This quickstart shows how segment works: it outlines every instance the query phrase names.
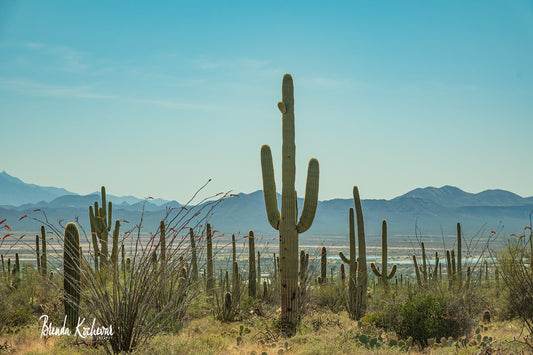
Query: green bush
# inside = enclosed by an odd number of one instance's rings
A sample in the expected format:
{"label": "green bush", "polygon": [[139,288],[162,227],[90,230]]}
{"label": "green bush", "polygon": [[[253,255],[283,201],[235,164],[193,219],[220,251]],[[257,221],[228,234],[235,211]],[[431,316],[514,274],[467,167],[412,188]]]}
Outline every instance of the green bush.
{"label": "green bush", "polygon": [[373,314],[369,314],[365,319],[375,325],[386,329],[395,331],[399,338],[405,339],[412,337],[415,342],[423,346],[428,345],[428,339],[433,338],[440,339],[443,337],[450,337],[457,338],[467,334],[472,328],[474,323],[469,313],[463,297],[455,295],[438,295],[430,291],[419,291],[421,292],[397,303],[390,304],[381,311]]}

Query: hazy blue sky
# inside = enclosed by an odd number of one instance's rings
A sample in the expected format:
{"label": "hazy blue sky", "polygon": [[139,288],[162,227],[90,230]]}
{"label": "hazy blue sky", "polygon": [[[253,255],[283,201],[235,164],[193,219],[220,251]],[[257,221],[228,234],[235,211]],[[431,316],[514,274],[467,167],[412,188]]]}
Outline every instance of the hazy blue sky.
{"label": "hazy blue sky", "polygon": [[272,148],[278,185],[281,189],[281,116],[275,103],[281,99],[281,78],[287,72],[294,76],[296,101],[297,192],[303,195],[308,160],[315,156],[320,161],[320,199],[351,197],[352,185],[359,185],[362,198],[392,198],[416,187],[454,185],[472,193],[499,187],[526,196],[533,196],[533,3],[529,1],[363,1],[330,2],[296,1],[152,2],[53,1],[0,1],[0,169],[33,184],[63,187],[78,193],[94,192],[104,183],[111,194],[184,200],[208,178],[214,179],[209,191],[251,192],[261,188],[260,145],[269,144]]}

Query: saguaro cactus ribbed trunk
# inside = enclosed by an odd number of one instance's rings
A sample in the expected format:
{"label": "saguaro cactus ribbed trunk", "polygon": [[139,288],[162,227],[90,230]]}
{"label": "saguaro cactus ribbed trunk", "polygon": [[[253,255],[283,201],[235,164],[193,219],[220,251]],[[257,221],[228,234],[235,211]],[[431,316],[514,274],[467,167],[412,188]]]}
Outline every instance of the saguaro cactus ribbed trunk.
{"label": "saguaro cactus ribbed trunk", "polygon": [[67,327],[72,330],[76,327],[78,321],[78,317],[80,297],[80,261],[79,232],[75,223],[68,223],[65,228],[64,237],[64,286],[65,296],[64,301],[65,313],[67,317]]}
{"label": "saguaro cactus ribbed trunk", "polygon": [[394,264],[390,273],[391,274],[387,274],[388,270],[388,260],[387,247],[388,243],[387,226],[386,220],[382,220],[382,260],[381,273],[377,268],[374,263],[371,263],[371,268],[375,275],[379,278],[382,285],[386,287],[388,284],[388,280],[392,279],[395,273],[398,265]]}
{"label": "saguaro cactus ribbed trunk", "polygon": [[297,197],[295,189],[295,135],[294,112],[294,89],[292,76],[286,73],[283,78],[282,89],[282,101],[278,102],[278,107],[282,114],[282,189],[281,216],[278,208],[271,150],[268,145],[263,145],[261,149],[261,160],[265,206],[269,222],[273,228],[279,231],[280,241],[280,259],[279,263],[281,307],[281,325],[285,333],[293,333],[295,325],[299,318],[298,309],[299,304],[298,275],[298,235],[308,230],[313,222],[318,202],[319,164],[314,158],[309,161],[305,196],[303,210],[299,221],[297,221]]}
{"label": "saguaro cactus ribbed trunk", "polygon": [[248,282],[248,296],[256,299],[257,289],[257,276],[256,272],[255,253],[255,239],[253,230],[250,230],[248,234],[249,252],[249,259]]}

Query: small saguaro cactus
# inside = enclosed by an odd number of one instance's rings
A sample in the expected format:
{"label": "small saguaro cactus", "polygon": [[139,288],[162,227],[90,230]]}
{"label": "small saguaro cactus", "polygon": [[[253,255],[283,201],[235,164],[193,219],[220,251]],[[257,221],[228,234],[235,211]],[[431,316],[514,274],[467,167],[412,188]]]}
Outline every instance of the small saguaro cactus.
{"label": "small saguaro cactus", "polygon": [[2,276],[5,278],[6,273],[4,259],[4,255],[2,254],[0,254],[0,256],[2,267]]}
{"label": "small saguaro cactus", "polygon": [[377,268],[374,263],[371,263],[371,268],[374,273],[379,279],[382,285],[387,286],[388,284],[388,280],[392,279],[397,270],[397,266],[398,265],[394,264],[389,274],[387,274],[388,270],[388,260],[387,247],[388,243],[387,228],[387,224],[386,220],[382,220],[382,258],[381,269],[382,267],[381,273]]}
{"label": "small saguaro cactus", "polygon": [[78,320],[81,281],[80,276],[79,231],[75,223],[70,222],[66,225],[64,235],[64,254],[63,258],[64,268],[64,293],[65,291],[64,301],[65,313],[67,317],[66,325],[71,330],[76,327]]}
{"label": "small saguaro cactus", "polygon": [[209,292],[213,290],[215,286],[214,281],[213,254],[212,233],[211,229],[211,225],[207,222],[206,229],[206,243],[207,261],[206,290]]}
{"label": "small saguaro cactus", "polygon": [[327,280],[327,252],[326,247],[322,247],[321,252],[321,274],[319,282],[322,285],[326,284]]}
{"label": "small saguaro cactus", "polygon": [[17,253],[15,253],[15,262],[13,270],[13,276],[14,284],[17,285],[20,280],[20,272],[21,268],[20,267],[20,263],[19,254]]}
{"label": "small saguaro cactus", "polygon": [[249,253],[248,257],[249,261],[248,280],[248,295],[253,298],[256,298],[257,290],[257,282],[255,258],[255,242],[254,233],[251,229],[248,234],[248,239]]}
{"label": "small saguaro cactus", "polygon": [[[120,228],[120,221],[116,219],[114,231],[111,233],[112,223],[112,201],[106,202],[106,191],[104,185],[101,188],[101,196],[102,204],[101,208],[95,200],[94,207],[89,205],[89,217],[91,225],[92,241],[95,254],[95,269],[99,266],[101,271],[105,270],[111,258],[113,262],[113,267],[118,271],[118,240]],[[111,257],[110,259],[108,241],[110,232],[112,236],[112,250]]]}
{"label": "small saguaro cactus", "polygon": [[261,258],[260,251],[258,251],[257,254],[257,288],[259,288],[261,284]]}
{"label": "small saguaro cactus", "polygon": [[190,240],[191,256],[191,278],[194,282],[198,280],[198,274],[197,259],[196,244],[194,238],[194,233],[193,228],[190,228],[189,231]]}
{"label": "small saguaro cactus", "polygon": [[462,239],[462,235],[461,226],[459,222],[457,222],[457,281],[459,285],[459,287],[461,287],[462,281],[462,245],[461,241]]}
{"label": "small saguaro cactus", "polygon": [[305,252],[306,251],[302,249],[300,252],[300,267],[299,276],[300,284],[302,284],[306,282],[309,263],[309,254]]}
{"label": "small saguaro cactus", "polygon": [[340,267],[340,275],[339,280],[341,287],[344,287],[346,283],[346,276],[344,263],[342,263]]}
{"label": "small saguaro cactus", "polygon": [[160,244],[159,242],[160,248],[160,261],[162,269],[164,269],[166,265],[167,261],[166,246],[166,238],[165,225],[164,220],[160,221]]}
{"label": "small saguaro cactus", "polygon": [[241,287],[241,280],[239,272],[238,262],[236,261],[234,262],[233,263],[232,284],[232,293],[234,302],[238,303],[240,301]]}
{"label": "small saguaro cactus", "polygon": [[302,212],[299,222],[297,218],[297,196],[295,188],[295,142],[294,93],[293,80],[290,74],[285,74],[283,78],[282,91],[282,101],[278,102],[278,107],[282,114],[282,180],[281,215],[278,208],[271,150],[268,145],[263,145],[261,149],[261,160],[264,196],[266,211],[269,222],[274,229],[279,231],[280,258],[279,267],[280,280],[281,312],[280,321],[283,332],[290,336],[294,331],[296,323],[299,319],[298,252],[298,236],[310,228],[314,219],[318,203],[319,165],[317,160],[313,158],[309,162],[304,203]]}
{"label": "small saguaro cactus", "polygon": [[236,243],[235,234],[232,234],[232,263],[235,263],[237,261],[236,254]]}
{"label": "small saguaro cactus", "polygon": [[[357,228],[359,255],[356,260],[355,233],[354,208],[350,208],[349,213],[349,221],[350,259],[346,258],[342,252],[339,252],[342,261],[349,264],[349,292],[348,311],[350,318],[359,320],[366,313],[367,301],[367,292],[368,280],[366,256],[366,244],[364,228],[364,222],[361,202],[357,186],[353,186],[353,192],[355,209],[355,213],[357,217]],[[357,280],[354,279],[357,275]]]}
{"label": "small saguaro cactus", "polygon": [[46,277],[48,273],[47,268],[47,248],[46,237],[46,233],[44,225],[42,225],[41,228],[41,260],[40,264],[41,268],[41,275]]}
{"label": "small saguaro cactus", "polygon": [[417,262],[416,255],[412,254],[414,255],[412,256],[415,270],[417,281],[417,283],[419,287],[422,286],[422,281],[419,269],[419,267]]}
{"label": "small saguaro cactus", "polygon": [[40,254],[39,239],[39,235],[36,235],[36,262],[37,272],[40,273],[41,267],[40,263],[41,261]]}
{"label": "small saguaro cactus", "polygon": [[359,257],[356,259],[355,230],[355,224],[354,209],[350,207],[349,214],[349,230],[350,252],[350,258],[345,257],[343,253],[339,251],[339,256],[344,263],[349,264],[348,294],[349,293],[347,308],[351,319],[359,319],[366,313],[367,299],[367,293],[368,279],[366,257],[366,244],[364,228],[364,223],[361,202],[357,186],[353,187],[354,202],[357,219],[357,229],[359,253]]}

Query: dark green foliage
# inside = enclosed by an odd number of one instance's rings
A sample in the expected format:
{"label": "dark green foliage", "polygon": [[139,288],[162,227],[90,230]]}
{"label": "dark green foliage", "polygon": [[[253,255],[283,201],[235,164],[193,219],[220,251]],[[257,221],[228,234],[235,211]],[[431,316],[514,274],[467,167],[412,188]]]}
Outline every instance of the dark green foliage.
{"label": "dark green foliage", "polygon": [[80,259],[79,234],[78,229],[75,223],[68,223],[65,229],[64,242],[64,254],[63,258],[64,268],[64,301],[65,313],[67,317],[67,327],[72,330],[76,327],[78,319],[80,296]]}
{"label": "dark green foliage", "polygon": [[474,323],[468,311],[468,306],[465,302],[464,295],[457,296],[445,295],[438,295],[430,291],[419,291],[417,294],[409,295],[406,299],[388,304],[379,312],[374,314],[372,321],[376,326],[395,331],[398,337],[404,339],[412,337],[414,341],[423,346],[428,345],[428,339],[432,338],[437,339],[453,337],[457,338],[466,334],[472,329]]}

